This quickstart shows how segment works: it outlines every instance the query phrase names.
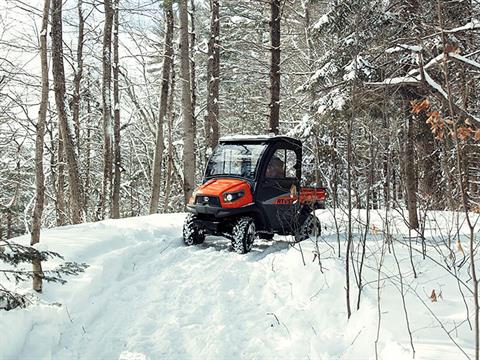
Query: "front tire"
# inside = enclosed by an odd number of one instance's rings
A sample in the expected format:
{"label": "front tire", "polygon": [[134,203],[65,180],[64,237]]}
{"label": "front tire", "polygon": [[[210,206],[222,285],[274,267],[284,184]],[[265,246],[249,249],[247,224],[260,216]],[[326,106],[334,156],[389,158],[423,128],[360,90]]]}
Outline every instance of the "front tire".
{"label": "front tire", "polygon": [[236,222],[233,228],[232,235],[232,246],[234,251],[240,254],[244,254],[250,251],[252,247],[254,240],[256,236],[256,231],[254,219],[249,217],[240,217]]}
{"label": "front tire", "polygon": [[188,214],[185,220],[183,228],[183,240],[186,246],[190,246],[203,243],[205,239],[205,234],[203,230],[198,225],[196,216],[192,214]]}
{"label": "front tire", "polygon": [[306,240],[312,237],[316,238],[321,235],[321,224],[318,218],[313,214],[308,214],[305,220],[299,228],[297,233],[295,235],[295,242],[298,242]]}

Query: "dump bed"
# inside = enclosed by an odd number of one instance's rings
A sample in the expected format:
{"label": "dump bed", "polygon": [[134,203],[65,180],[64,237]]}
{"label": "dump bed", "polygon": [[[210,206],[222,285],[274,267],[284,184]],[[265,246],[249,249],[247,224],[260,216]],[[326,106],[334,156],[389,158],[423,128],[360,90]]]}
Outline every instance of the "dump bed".
{"label": "dump bed", "polygon": [[300,191],[300,203],[303,204],[310,205],[311,207],[316,209],[325,208],[325,201],[327,197],[327,193],[325,188],[317,187],[302,187]]}

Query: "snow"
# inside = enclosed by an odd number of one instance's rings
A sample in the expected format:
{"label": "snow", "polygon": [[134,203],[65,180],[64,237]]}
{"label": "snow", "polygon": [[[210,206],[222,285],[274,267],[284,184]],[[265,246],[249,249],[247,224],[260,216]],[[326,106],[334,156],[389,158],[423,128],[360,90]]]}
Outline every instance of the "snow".
{"label": "snow", "polygon": [[244,135],[240,135],[236,134],[238,135],[223,136],[218,140],[221,141],[238,141],[255,139],[258,140],[268,140],[276,136],[274,134],[262,135],[250,135],[246,134]]}
{"label": "snow", "polygon": [[328,23],[329,21],[328,13],[323,15],[322,15],[319,19],[313,26],[314,29],[319,29],[324,25]]}
{"label": "snow", "polygon": [[345,81],[349,81],[355,79],[357,72],[361,71],[365,76],[367,78],[370,76],[371,72],[371,67],[370,63],[366,59],[361,56],[356,56],[356,58],[354,59],[348,64],[344,67],[345,73],[343,77],[344,82]]}
{"label": "snow", "polygon": [[[298,245],[293,248],[286,237],[276,237],[273,242],[257,241],[251,253],[241,256],[230,250],[229,241],[211,236],[204,244],[194,247],[184,247],[180,236],[184,214],[156,215],[63,227],[42,232],[42,248],[59,252],[69,261],[87,262],[90,266],[85,273],[70,279],[66,285],[46,284],[38,301],[27,308],[0,313],[0,358],[85,359],[249,359],[253,358],[290,359],[373,359],[378,320],[376,272],[383,243],[380,234],[384,211],[372,214],[372,230],[368,236],[365,284],[360,310],[354,310],[349,321],[346,316],[344,262],[333,251],[337,245],[334,216],[329,209],[317,213],[325,229],[317,247],[314,241],[301,242],[305,265]],[[420,278],[413,279],[407,248],[396,242],[395,250],[400,262],[407,292],[406,297],[417,359],[459,359],[464,356],[440,328],[415,291],[450,331],[455,324],[459,327],[451,334],[466,352],[472,355],[473,335],[465,321],[465,309],[458,288],[459,284],[442,268],[418,255],[413,259]],[[392,253],[386,252],[382,275],[380,335],[378,345],[380,359],[412,359],[397,280],[398,274]],[[434,235],[447,238],[453,229],[454,214],[437,212],[435,221],[426,221],[427,230],[441,223],[443,228],[427,231],[427,240],[432,241]],[[388,215],[391,228],[400,241],[408,232],[397,212]],[[432,288],[442,292],[443,297],[433,304],[428,298]],[[429,254],[442,264],[449,260],[429,249]],[[345,216],[337,212],[336,221],[343,230],[345,226]],[[464,280],[469,277],[465,265],[457,270]],[[365,220],[365,212],[355,211],[354,216]],[[25,236],[14,240],[26,244],[29,238]],[[362,227],[356,223],[354,233],[358,235]],[[316,256],[319,251],[321,255],[321,267]],[[341,232],[343,252],[346,245]],[[44,263],[46,269],[56,264]],[[472,300],[464,288],[469,304]],[[352,295],[356,300],[356,290],[352,289]]]}
{"label": "snow", "polygon": [[417,84],[421,83],[419,77],[415,76],[411,76],[407,75],[407,76],[396,77],[390,78],[385,79],[383,82],[370,82],[367,84],[378,85],[382,84],[386,85],[390,85],[405,84],[405,83],[412,84]]}
{"label": "snow", "polygon": [[480,63],[477,62],[459,54],[453,53],[449,53],[448,56],[454,58],[467,64],[478,69],[480,69]]}
{"label": "snow", "polygon": [[420,52],[422,51],[422,47],[420,46],[404,44],[400,44],[400,45],[390,48],[389,47],[386,51],[386,53],[390,54],[406,50],[409,50],[413,52]]}
{"label": "snow", "polygon": [[448,95],[445,90],[441,87],[441,85],[436,82],[431,77],[425,70],[424,73],[425,80],[427,83],[428,84],[437,91],[446,99],[448,99]]}
{"label": "snow", "polygon": [[472,19],[472,21],[464,25],[463,26],[448,30],[444,30],[444,32],[449,33],[454,33],[456,32],[469,30],[480,29],[480,21],[477,19]]}
{"label": "snow", "polygon": [[317,69],[310,79],[309,81],[311,82],[315,82],[322,78],[323,78],[330,75],[334,75],[338,72],[338,68],[335,64],[331,62],[328,62],[319,69]]}

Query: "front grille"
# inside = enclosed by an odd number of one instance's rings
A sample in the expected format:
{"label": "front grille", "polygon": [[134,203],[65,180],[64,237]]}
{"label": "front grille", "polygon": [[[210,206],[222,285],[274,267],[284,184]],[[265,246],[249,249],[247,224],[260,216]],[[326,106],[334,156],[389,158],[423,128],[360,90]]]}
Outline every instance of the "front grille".
{"label": "front grille", "polygon": [[207,196],[197,195],[196,200],[196,204],[201,205],[206,205],[214,207],[220,207],[220,201],[218,197],[214,196]]}

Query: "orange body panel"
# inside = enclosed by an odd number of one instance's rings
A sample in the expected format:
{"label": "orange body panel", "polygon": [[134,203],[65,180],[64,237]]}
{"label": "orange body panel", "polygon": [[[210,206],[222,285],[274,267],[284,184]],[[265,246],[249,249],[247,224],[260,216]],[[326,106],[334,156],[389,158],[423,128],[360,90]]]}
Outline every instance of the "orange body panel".
{"label": "orange body panel", "polygon": [[[217,196],[220,200],[221,208],[238,208],[253,203],[253,197],[248,183],[244,180],[228,178],[219,178],[217,179],[213,179],[198,187],[195,192],[197,196]],[[225,202],[222,194],[229,193],[244,191],[244,196],[231,202]]]}
{"label": "orange body panel", "polygon": [[312,204],[316,202],[323,201],[326,199],[326,193],[325,189],[321,188],[302,188],[300,191],[300,199],[299,199],[298,195],[289,195],[279,196],[274,199],[274,204],[279,205],[289,205],[294,203],[300,200],[300,205],[301,204]]}
{"label": "orange body panel", "polygon": [[300,201],[302,204],[305,203],[313,203],[319,201],[323,201],[325,200],[327,195],[325,189],[321,188],[301,188],[300,195]]}

